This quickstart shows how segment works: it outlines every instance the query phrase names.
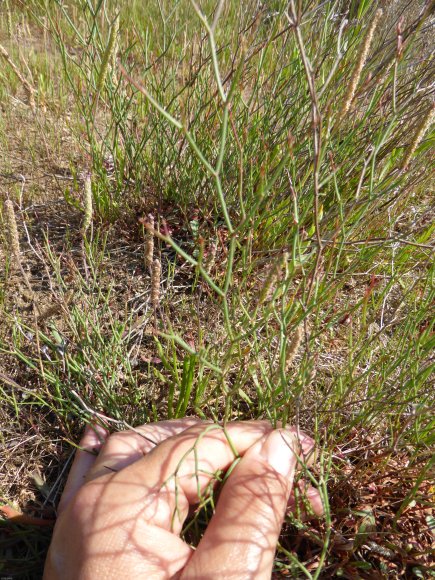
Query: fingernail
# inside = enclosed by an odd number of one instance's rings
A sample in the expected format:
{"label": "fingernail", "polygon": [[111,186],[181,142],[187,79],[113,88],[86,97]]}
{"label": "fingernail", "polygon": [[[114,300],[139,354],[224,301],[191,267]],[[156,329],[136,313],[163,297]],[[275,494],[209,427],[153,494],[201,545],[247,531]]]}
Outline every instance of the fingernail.
{"label": "fingernail", "polygon": [[266,438],[261,447],[260,454],[269,464],[272,468],[284,477],[290,477],[294,472],[297,461],[296,457],[295,448],[297,441],[295,435],[283,430],[274,430]]}

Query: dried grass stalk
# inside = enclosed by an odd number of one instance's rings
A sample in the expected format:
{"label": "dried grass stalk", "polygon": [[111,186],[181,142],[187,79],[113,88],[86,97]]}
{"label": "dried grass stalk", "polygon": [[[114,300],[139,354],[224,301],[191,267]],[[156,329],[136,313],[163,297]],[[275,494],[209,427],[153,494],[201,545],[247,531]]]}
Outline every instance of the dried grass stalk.
{"label": "dried grass stalk", "polygon": [[4,205],[5,209],[5,221],[6,231],[10,255],[11,268],[15,270],[21,269],[21,252],[20,248],[19,237],[15,215],[14,209],[12,201],[8,199],[6,200]]}
{"label": "dried grass stalk", "polygon": [[145,265],[152,274],[153,261],[154,259],[154,232],[153,234],[155,222],[153,214],[149,214],[148,217],[146,233],[145,244],[145,253],[144,257],[145,261]]}
{"label": "dried grass stalk", "polygon": [[4,205],[5,209],[5,224],[7,240],[9,248],[11,270],[15,272],[20,272],[25,285],[28,291],[28,295],[33,304],[36,314],[39,310],[34,292],[28,275],[24,269],[21,259],[21,253],[18,230],[16,220],[13,204],[11,200],[6,200]]}
{"label": "dried grass stalk", "polygon": [[400,170],[403,171],[407,169],[412,158],[418,146],[421,142],[425,134],[429,128],[433,120],[435,112],[435,104],[434,103],[430,109],[427,112],[418,126],[415,134],[413,138],[405,152],[403,160],[401,164]]}
{"label": "dried grass stalk", "polygon": [[113,84],[116,85],[117,83],[117,77],[116,73],[117,65],[117,57],[119,49],[119,14],[115,20],[113,24],[114,32],[113,31],[114,37],[114,45],[111,56],[110,63],[110,68]]}
{"label": "dried grass stalk", "polygon": [[13,34],[12,16],[10,8],[9,1],[10,0],[6,0],[5,3],[6,10],[7,26],[8,37],[12,40]]}
{"label": "dried grass stalk", "polygon": [[154,309],[157,309],[160,303],[160,290],[161,272],[162,270],[160,261],[157,257],[153,262],[152,266],[151,285],[151,303]]}
{"label": "dried grass stalk", "polygon": [[209,273],[210,273],[212,269],[215,264],[217,252],[218,247],[217,240],[213,240],[210,246],[208,254],[206,259],[205,268],[208,274]]}
{"label": "dried grass stalk", "polygon": [[85,179],[84,190],[84,216],[81,231],[83,236],[85,235],[90,226],[92,222],[93,214],[93,206],[92,187],[91,178],[88,174]]}
{"label": "dried grass stalk", "polygon": [[287,343],[286,352],[285,369],[286,373],[289,371],[290,367],[296,356],[300,347],[303,335],[303,329],[301,323],[296,329],[292,337]]}
{"label": "dried grass stalk", "polygon": [[96,97],[97,99],[102,90],[104,86],[107,76],[109,64],[113,62],[114,55],[116,51],[118,31],[119,31],[119,16],[117,16],[113,22],[110,31],[108,43],[104,52],[101,66],[100,71],[97,82],[96,93]]}
{"label": "dried grass stalk", "polygon": [[0,56],[6,60],[10,67],[21,83],[27,95],[29,104],[29,105],[34,113],[36,109],[36,102],[35,98],[36,94],[36,91],[27,80],[12,60],[9,55],[5,48],[0,44]]}
{"label": "dried grass stalk", "polygon": [[369,53],[375,31],[383,14],[383,10],[378,8],[368,28],[360,48],[357,59],[347,91],[345,95],[343,108],[339,120],[343,119],[346,114],[348,113],[355,95],[356,90],[360,80],[363,69]]}
{"label": "dried grass stalk", "polygon": [[267,276],[263,287],[260,293],[258,304],[260,305],[266,300],[270,300],[275,292],[276,288],[276,284],[280,276],[281,271],[285,263],[288,259],[288,253],[283,253],[285,254],[275,261],[275,262],[271,267]]}

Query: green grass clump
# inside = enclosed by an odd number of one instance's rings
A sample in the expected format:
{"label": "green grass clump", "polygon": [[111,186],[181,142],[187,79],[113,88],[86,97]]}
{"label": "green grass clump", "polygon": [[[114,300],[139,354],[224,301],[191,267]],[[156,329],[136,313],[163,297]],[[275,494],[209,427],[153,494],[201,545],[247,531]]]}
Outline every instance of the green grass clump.
{"label": "green grass clump", "polygon": [[[395,562],[399,559],[386,535],[403,534],[401,520],[411,502],[421,501],[423,475],[430,467],[427,451],[433,443],[433,260],[433,225],[430,192],[430,148],[433,141],[430,58],[426,45],[430,21],[429,5],[396,14],[393,3],[335,1],[329,2],[195,2],[34,1],[9,3],[1,27],[25,17],[35,41],[25,74],[37,87],[36,112],[28,121],[33,128],[58,123],[61,130],[48,132],[42,148],[39,135],[25,153],[33,166],[46,163],[45,173],[53,174],[53,160],[63,160],[65,181],[57,170],[45,208],[55,225],[60,214],[50,208],[50,199],[61,196],[67,217],[60,226],[62,242],[48,227],[37,230],[40,213],[26,186],[12,190],[20,204],[23,268],[32,272],[31,287],[41,302],[33,318],[12,296],[6,279],[1,289],[4,323],[0,326],[4,373],[10,379],[1,390],[8,418],[47,412],[61,422],[69,438],[76,434],[77,419],[99,418],[118,427],[190,414],[219,421],[260,417],[305,428],[318,441],[320,460],[313,477],[325,497],[326,518],[310,527],[299,520],[286,522],[306,536],[298,551],[285,534],[277,554],[276,569],[311,578],[345,576],[364,569],[385,574],[384,562],[364,535],[364,490],[378,474],[404,462],[413,476],[401,482],[400,499],[382,533]],[[6,61],[0,69],[9,97],[25,104]],[[345,535],[353,544],[345,563],[337,545]],[[414,567],[423,573],[426,562],[423,548]],[[0,131],[4,143],[10,120],[8,116]],[[13,62],[20,56],[6,46]],[[84,219],[80,198],[86,192]],[[375,533],[370,541],[385,546]],[[356,530],[345,526],[354,517]]]}

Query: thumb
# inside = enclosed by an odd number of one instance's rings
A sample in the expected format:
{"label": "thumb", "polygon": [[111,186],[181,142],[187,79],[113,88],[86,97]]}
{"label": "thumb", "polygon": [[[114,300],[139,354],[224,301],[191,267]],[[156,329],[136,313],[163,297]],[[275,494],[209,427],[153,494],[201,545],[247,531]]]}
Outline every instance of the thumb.
{"label": "thumb", "polygon": [[229,580],[242,578],[260,580],[270,579],[278,540],[292,486],[300,445],[295,433],[284,430],[276,430],[263,437],[248,450],[232,472],[222,490],[215,513],[197,549],[184,570],[182,578],[191,578],[212,579],[220,577]]}

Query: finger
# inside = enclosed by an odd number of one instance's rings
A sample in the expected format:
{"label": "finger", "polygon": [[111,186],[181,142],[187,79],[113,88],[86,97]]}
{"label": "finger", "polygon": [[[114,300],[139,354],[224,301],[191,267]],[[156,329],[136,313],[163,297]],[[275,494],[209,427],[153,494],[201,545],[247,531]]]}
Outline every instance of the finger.
{"label": "finger", "polygon": [[292,433],[295,437],[295,441],[297,456],[298,457],[297,462],[296,470],[300,470],[310,466],[315,462],[316,456],[315,441],[310,437],[306,434],[295,427],[287,427],[286,432]]}
{"label": "finger", "polygon": [[287,506],[289,511],[297,515],[303,522],[312,517],[318,517],[323,515],[324,509],[320,493],[317,489],[301,480],[296,485],[289,499]]}
{"label": "finger", "polygon": [[164,441],[141,459],[131,464],[119,472],[104,476],[94,480],[87,485],[87,494],[101,499],[101,489],[106,489],[104,501],[100,504],[104,510],[110,505],[110,510],[124,515],[128,512],[129,517],[163,528],[176,534],[180,533],[190,505],[198,503],[218,473],[226,471],[237,455],[241,455],[266,433],[273,429],[268,421],[232,422],[224,428],[215,424],[198,424]]}
{"label": "finger", "polygon": [[111,472],[116,472],[142,458],[154,448],[155,446],[168,438],[184,431],[190,427],[201,422],[198,418],[187,417],[185,418],[158,422],[144,425],[137,428],[133,431],[129,430],[112,434],[106,441],[101,450],[95,462],[86,477],[87,482],[100,476],[105,475]]}
{"label": "finger", "polygon": [[[140,571],[154,577],[172,577],[183,569],[190,556],[191,552],[177,535],[180,531],[190,504],[197,503],[215,478],[215,472],[227,470],[236,456],[241,456],[266,433],[270,432],[272,428],[269,422],[254,421],[231,423],[223,427],[213,424],[198,424],[173,437],[165,440],[141,459],[131,464],[119,472],[106,475],[89,482],[77,496],[63,515],[71,521],[80,520],[84,538],[96,538],[110,530],[111,541],[102,543],[98,549],[99,562],[104,568],[104,562],[112,562],[115,545],[120,546],[116,553],[126,559],[126,570],[129,558],[140,555]],[[165,573],[158,576],[156,566]],[[170,542],[171,538],[178,541],[178,546]],[[158,530],[159,540],[154,542]],[[138,568],[136,558],[134,568]]]}
{"label": "finger", "polygon": [[[298,513],[301,519],[305,520],[312,516],[321,516],[323,513],[323,505],[320,494],[317,489],[307,484],[304,480],[300,480],[296,484],[291,494],[287,504],[288,510],[294,513]],[[293,427],[288,430],[297,435],[298,441],[298,455],[296,471],[301,471],[313,465],[317,459],[317,452],[314,440],[294,427]]]}
{"label": "finger", "polygon": [[87,425],[82,438],[79,443],[71,469],[60,501],[58,507],[58,515],[62,512],[76,493],[85,482],[86,475],[96,461],[97,454],[102,446],[104,441],[108,436],[108,431],[97,425]]}
{"label": "finger", "polygon": [[199,545],[182,574],[182,579],[197,578],[205,579],[223,578],[227,580],[243,578],[260,580],[270,579],[277,542],[282,525],[297,463],[297,454],[300,447],[296,434],[283,430],[275,430],[265,436],[247,451],[226,482],[218,501],[216,511]]}
{"label": "finger", "polygon": [[[89,481],[110,472],[116,472],[141,458],[148,453],[158,444],[170,437],[182,432],[193,425],[208,423],[189,416],[181,419],[170,420],[147,424],[136,428],[134,431],[130,430],[114,433],[107,439],[85,480]],[[310,463],[314,441],[303,433],[300,437],[301,447],[301,456],[307,457],[307,463]],[[296,428],[290,428],[291,432],[296,432]]]}

